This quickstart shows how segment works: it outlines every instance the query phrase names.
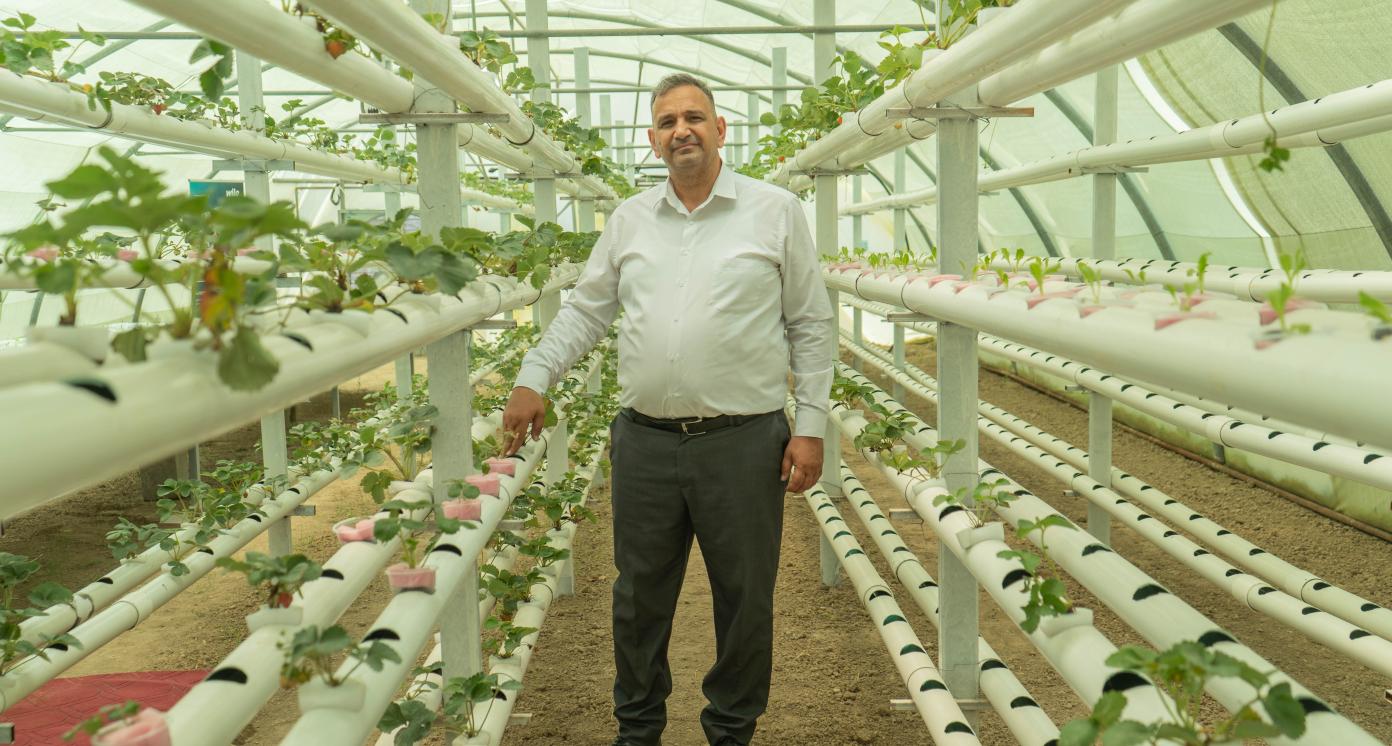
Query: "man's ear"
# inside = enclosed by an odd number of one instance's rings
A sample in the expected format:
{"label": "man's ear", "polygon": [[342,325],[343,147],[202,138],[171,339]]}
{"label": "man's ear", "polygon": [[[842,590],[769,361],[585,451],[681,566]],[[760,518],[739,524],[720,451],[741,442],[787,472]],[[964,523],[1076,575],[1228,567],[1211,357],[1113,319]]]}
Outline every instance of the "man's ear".
{"label": "man's ear", "polygon": [[723,147],[725,143],[727,131],[727,122],[723,116],[718,116],[716,120],[718,136],[718,147]]}
{"label": "man's ear", "polygon": [[661,154],[657,139],[653,128],[647,128],[647,135],[654,157],[661,159]]}

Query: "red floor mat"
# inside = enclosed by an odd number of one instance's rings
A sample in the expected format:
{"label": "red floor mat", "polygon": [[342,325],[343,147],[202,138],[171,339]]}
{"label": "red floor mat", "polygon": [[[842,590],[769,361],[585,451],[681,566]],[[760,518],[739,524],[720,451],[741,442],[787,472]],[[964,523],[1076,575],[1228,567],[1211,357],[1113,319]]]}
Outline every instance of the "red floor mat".
{"label": "red floor mat", "polygon": [[68,743],[87,745],[89,740],[82,735],[72,742],[64,742],[61,736],[75,724],[98,712],[102,706],[135,700],[143,706],[168,711],[191,687],[208,676],[209,670],[159,671],[97,675],[56,679],[47,683],[0,716],[0,720],[15,723],[16,743],[20,746],[55,746]]}

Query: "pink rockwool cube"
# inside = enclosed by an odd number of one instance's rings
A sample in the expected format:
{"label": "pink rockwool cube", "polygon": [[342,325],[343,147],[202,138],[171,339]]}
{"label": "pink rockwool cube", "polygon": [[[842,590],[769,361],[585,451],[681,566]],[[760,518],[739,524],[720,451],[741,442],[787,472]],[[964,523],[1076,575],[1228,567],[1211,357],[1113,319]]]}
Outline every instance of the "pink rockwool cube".
{"label": "pink rockwool cube", "polygon": [[498,496],[500,488],[500,475],[495,473],[493,474],[473,474],[465,477],[466,482],[474,486],[482,493],[480,494]]}
{"label": "pink rockwool cube", "polygon": [[961,280],[963,276],[956,274],[941,274],[928,278],[929,285],[932,287],[942,282],[956,280]]}
{"label": "pink rockwool cube", "polygon": [[387,568],[386,573],[391,587],[397,590],[417,589],[433,592],[436,584],[436,568],[422,567],[412,568],[404,563],[397,563]]}
{"label": "pink rockwool cube", "polygon": [[476,521],[481,520],[482,500],[477,498],[467,498],[444,501],[442,506],[445,517],[450,519]]}
{"label": "pink rockwool cube", "polygon": [[485,460],[485,465],[489,474],[497,474],[507,476],[514,476],[516,470],[517,460],[510,458],[490,458]]}
{"label": "pink rockwool cube", "polygon": [[157,710],[145,708],[129,719],[107,725],[93,735],[91,742],[94,746],[170,746],[171,738],[162,713]]}
{"label": "pink rockwool cube", "polygon": [[375,521],[371,518],[364,518],[360,519],[349,519],[334,525],[333,529],[336,536],[341,542],[346,543],[357,541],[371,541],[374,535]]}
{"label": "pink rockwool cube", "polygon": [[[1259,321],[1260,325],[1267,325],[1272,323],[1278,319],[1278,315],[1276,311],[1269,301],[1264,301],[1261,306],[1259,312]],[[1288,313],[1298,310],[1317,307],[1319,304],[1303,299],[1294,298],[1287,300],[1285,306],[1285,312]]]}
{"label": "pink rockwool cube", "polygon": [[1182,321],[1190,319],[1202,319],[1217,320],[1217,313],[1206,311],[1191,311],[1164,315],[1155,319],[1154,328],[1157,331]]}

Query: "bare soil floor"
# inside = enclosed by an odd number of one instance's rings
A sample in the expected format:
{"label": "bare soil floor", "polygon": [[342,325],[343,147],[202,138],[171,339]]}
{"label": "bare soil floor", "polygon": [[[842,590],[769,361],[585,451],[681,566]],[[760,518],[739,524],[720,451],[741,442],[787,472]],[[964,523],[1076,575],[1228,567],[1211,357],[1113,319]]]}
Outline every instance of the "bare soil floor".
{"label": "bare soil floor", "polygon": [[[786,503],[781,575],[777,592],[775,670],[770,704],[754,742],[762,744],[909,744],[929,742],[919,716],[890,706],[906,694],[876,632],[848,582],[823,589],[818,573],[818,529],[803,497],[789,495]],[[610,696],[613,672],[609,623],[610,585],[614,579],[607,490],[599,490],[590,502],[599,517],[575,539],[577,594],[553,604],[515,713],[531,713],[530,724],[511,726],[503,744],[608,744],[614,735]],[[1115,463],[1276,554],[1378,604],[1392,602],[1385,580],[1392,576],[1392,546],[1168,451],[1119,428],[1114,449]],[[1382,697],[1388,681],[1257,614],[1184,570],[1125,527],[1116,526],[1112,540],[1117,551],[1381,739],[1392,740],[1392,707]],[[241,577],[214,571],[132,630],[87,657],[66,675],[212,667],[245,637],[244,617],[258,602]],[[45,577],[75,588],[98,578],[113,566],[103,536],[121,514],[138,521],[153,518],[152,506],[140,500],[134,473],[68,496],[7,524],[0,549],[37,557],[45,566]],[[704,744],[698,721],[701,679],[714,657],[710,593],[698,547],[693,552],[670,651],[675,680],[665,743],[680,746]],[[981,632],[1058,724],[1085,713],[1087,709],[983,594]],[[983,369],[981,396],[1074,444],[1086,445],[1086,413]],[[371,503],[354,481],[333,484],[312,499],[319,515],[295,520],[296,550],[323,561],[337,548],[328,531],[334,520],[363,512]],[[983,439],[981,456],[1074,519],[1082,521],[1086,505],[1078,498],[1063,497],[1060,483]],[[293,696],[281,692],[237,741],[243,744],[276,744],[298,716]],[[204,446],[204,465],[223,458],[254,459],[259,427],[252,425]],[[385,582],[372,585],[340,621],[352,634],[363,634],[388,598]],[[1117,645],[1142,641],[1074,581],[1075,600],[1097,612],[1097,624]],[[898,528],[930,572],[935,570],[937,545],[920,524],[903,522]],[[341,386],[344,412],[391,377],[385,368]],[[936,631],[904,592],[895,594],[926,649],[936,657]],[[867,466],[854,455],[848,460],[884,510],[902,506]],[[987,713],[978,728],[986,745],[1014,743],[997,717]],[[854,516],[843,510],[847,522],[886,578],[893,577]],[[302,418],[327,418],[326,396],[298,408]],[[932,371],[931,347],[914,345],[909,360]],[[931,422],[933,410],[919,399],[905,403]],[[265,551],[264,537],[249,547]]]}

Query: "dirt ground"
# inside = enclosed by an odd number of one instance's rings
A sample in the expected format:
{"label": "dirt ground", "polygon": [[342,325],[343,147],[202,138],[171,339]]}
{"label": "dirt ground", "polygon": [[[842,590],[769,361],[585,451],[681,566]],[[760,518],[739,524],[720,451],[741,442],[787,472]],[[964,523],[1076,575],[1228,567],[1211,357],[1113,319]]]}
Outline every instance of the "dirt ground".
{"label": "dirt ground", "polygon": [[[818,529],[802,496],[787,496],[776,614],[775,670],[770,704],[754,741],[761,744],[904,744],[929,742],[919,715],[890,705],[906,695],[881,641],[848,581],[827,590],[819,584]],[[599,490],[590,503],[599,517],[580,531],[575,543],[577,595],[553,603],[515,713],[531,714],[530,723],[510,726],[503,744],[608,744],[614,736],[609,596],[613,576],[607,491]],[[1263,490],[1209,469],[1118,428],[1114,452],[1116,463],[1274,553],[1378,604],[1391,602],[1385,579],[1392,576],[1392,552],[1385,543],[1305,510]],[[1119,552],[1382,740],[1392,740],[1392,707],[1382,697],[1390,683],[1260,616],[1183,570],[1124,526],[1116,526],[1113,545]],[[258,602],[241,577],[214,571],[139,625],[70,670],[67,675],[212,667],[246,635],[243,618]],[[44,576],[74,588],[94,580],[113,566],[102,536],[121,514],[136,520],[154,517],[151,505],[140,501],[134,474],[65,497],[6,525],[0,550],[32,555],[45,564]],[[675,681],[665,743],[678,746],[702,745],[700,680],[714,657],[710,593],[699,557],[693,555],[670,652]],[[983,594],[981,632],[1059,725],[1087,710]],[[983,369],[982,397],[1075,444],[1086,445],[1086,413]],[[319,515],[295,520],[295,549],[322,561],[336,549],[328,528],[339,517],[363,512],[369,503],[354,482],[335,483],[312,499]],[[981,456],[1075,520],[1086,513],[1082,500],[1062,496],[1060,483],[983,439]],[[299,715],[292,695],[281,693],[237,743],[275,744]],[[254,459],[259,427],[252,425],[204,446],[204,465],[222,458]],[[389,597],[384,582],[372,585],[339,621],[353,634],[363,633]],[[1097,626],[1118,645],[1142,641],[1074,582],[1077,603],[1097,611]],[[937,547],[921,524],[902,522],[897,528],[933,574]],[[385,368],[341,386],[344,412],[391,376]],[[904,592],[895,595],[929,653],[936,655],[936,632]],[[867,465],[852,456],[852,466],[884,510],[901,506]],[[996,716],[986,713],[979,727],[984,745],[1015,743]],[[885,578],[891,575],[857,520],[845,510],[846,520]],[[329,413],[326,396],[299,407],[300,417],[323,418]],[[910,359],[931,372],[931,348],[913,345]],[[915,399],[905,403],[931,421],[932,408]],[[263,537],[249,547],[265,550]]]}

